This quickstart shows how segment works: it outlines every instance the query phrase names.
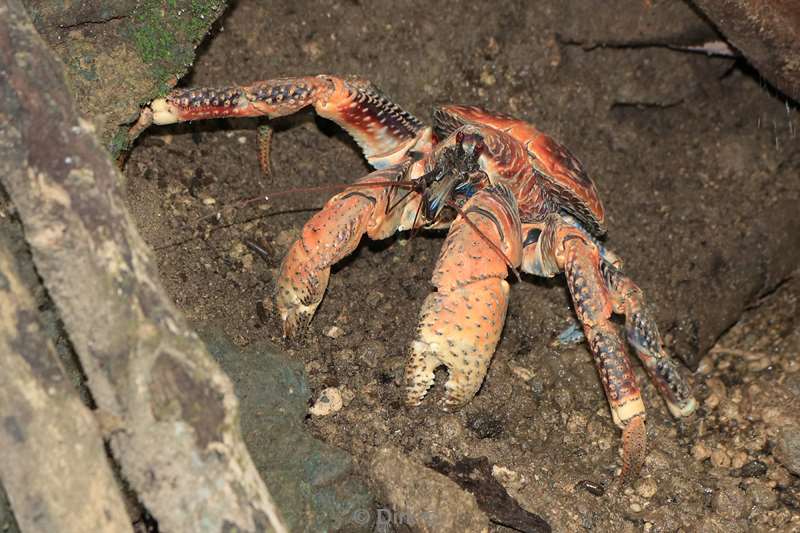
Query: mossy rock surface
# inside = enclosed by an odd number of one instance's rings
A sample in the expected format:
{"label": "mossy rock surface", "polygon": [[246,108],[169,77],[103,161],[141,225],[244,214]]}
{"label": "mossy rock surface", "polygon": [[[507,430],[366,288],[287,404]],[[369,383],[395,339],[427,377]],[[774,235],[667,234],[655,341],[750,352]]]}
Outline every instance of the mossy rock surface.
{"label": "mossy rock surface", "polygon": [[109,2],[98,0],[53,2],[46,0],[29,0],[25,3],[37,29],[65,64],[68,83],[81,112],[94,122],[99,138],[115,157],[128,147],[127,126],[136,120],[141,105],[166,92],[186,73],[194,60],[195,50],[228,5],[224,0],[114,0]]}

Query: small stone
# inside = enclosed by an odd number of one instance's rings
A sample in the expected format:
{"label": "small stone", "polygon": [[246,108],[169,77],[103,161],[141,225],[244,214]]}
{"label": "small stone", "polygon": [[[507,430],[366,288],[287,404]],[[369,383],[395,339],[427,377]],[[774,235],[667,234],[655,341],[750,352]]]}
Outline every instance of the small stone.
{"label": "small stone", "polygon": [[770,510],[776,508],[778,503],[778,497],[775,491],[762,482],[757,481],[749,485],[746,490],[746,493],[753,502],[753,504],[763,509]]}
{"label": "small stone", "polygon": [[518,490],[525,486],[525,479],[517,472],[502,466],[496,465],[492,465],[492,474],[495,479],[502,484],[505,488]]}
{"label": "small stone", "polygon": [[774,455],[777,460],[791,472],[796,475],[800,475],[800,428],[796,427],[786,426],[781,429],[777,437],[775,444]]}
{"label": "small stone", "polygon": [[633,502],[635,503],[631,503],[629,507],[630,507],[631,511],[635,513],[638,513],[642,511],[642,508],[640,504]]}
{"label": "small stone", "polygon": [[515,366],[511,366],[511,370],[514,375],[518,377],[524,381],[529,381],[533,378],[534,374],[530,370],[523,367]]}
{"label": "small stone", "polygon": [[743,465],[739,470],[739,476],[749,478],[758,477],[762,477],[767,473],[768,469],[767,465],[763,462],[758,460],[753,460]]}
{"label": "small stone", "polygon": [[714,493],[711,500],[712,509],[721,515],[731,518],[740,518],[746,515],[749,511],[747,503],[747,498],[743,491],[734,487],[732,488],[721,488]]}
{"label": "small stone", "polygon": [[731,466],[735,469],[739,469],[743,467],[747,462],[748,457],[747,453],[743,452],[744,451],[740,451],[735,453],[731,459]]}
{"label": "small stone", "polygon": [[343,406],[343,400],[339,389],[335,387],[329,387],[322,391],[318,399],[310,409],[309,413],[314,416],[325,416],[341,410]]}
{"label": "small stone", "polygon": [[314,41],[309,41],[301,46],[303,53],[307,55],[311,60],[315,60],[319,58],[323,53],[322,48],[318,42]]}
{"label": "small stone", "polygon": [[490,36],[487,43],[485,50],[486,55],[490,59],[494,59],[500,52],[500,46],[496,39],[492,36]]}
{"label": "small stone", "polygon": [[712,393],[705,399],[704,404],[705,408],[710,411],[715,409],[720,403],[720,399],[718,395],[714,393]]}
{"label": "small stone", "polygon": [[711,452],[706,445],[702,442],[697,442],[692,448],[692,454],[694,458],[698,461],[703,461],[711,456]]}
{"label": "small stone", "polygon": [[375,340],[367,340],[358,344],[356,348],[356,355],[361,363],[362,363],[370,368],[375,368],[383,361],[386,356],[387,351],[385,345],[381,341]]}
{"label": "small stone", "polygon": [[651,478],[647,478],[645,479],[641,479],[637,482],[636,493],[643,498],[648,499],[652,498],[656,493],[658,489],[657,483]]}
{"label": "small stone", "polygon": [[487,70],[482,70],[480,77],[480,82],[485,86],[490,87],[496,84],[496,77],[491,72]]}
{"label": "small stone", "polygon": [[477,435],[481,439],[490,439],[495,438],[502,434],[504,429],[503,420],[495,414],[490,412],[481,412],[468,417],[467,422],[467,427]]}
{"label": "small stone", "polygon": [[203,199],[202,202],[205,205],[215,205],[216,203],[216,199],[212,197],[207,197]]}
{"label": "small stone", "polygon": [[254,263],[254,259],[253,255],[249,254],[245,254],[241,259],[242,269],[246,272],[252,271]]}
{"label": "small stone", "polygon": [[717,449],[711,452],[711,461],[714,466],[721,468],[728,468],[730,465],[730,459],[725,451],[721,449]]}
{"label": "small stone", "polygon": [[330,338],[336,339],[341,337],[345,334],[341,327],[336,326],[332,326],[325,330],[324,335]]}
{"label": "small stone", "polygon": [[443,414],[439,421],[441,436],[448,441],[455,442],[462,440],[463,436],[463,426],[459,417],[452,414]]}

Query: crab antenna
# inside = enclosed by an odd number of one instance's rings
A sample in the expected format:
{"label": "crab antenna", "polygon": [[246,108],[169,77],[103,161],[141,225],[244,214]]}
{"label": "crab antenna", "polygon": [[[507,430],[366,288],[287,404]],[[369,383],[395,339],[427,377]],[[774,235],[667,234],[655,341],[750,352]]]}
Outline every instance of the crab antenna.
{"label": "crab antenna", "polygon": [[413,191],[417,189],[416,183],[411,181],[399,181],[380,181],[364,183],[338,184],[325,185],[310,187],[293,188],[275,192],[242,199],[224,206],[215,212],[197,219],[196,223],[200,223],[210,219],[221,217],[223,210],[236,207],[240,208],[261,202],[267,202],[275,198],[297,194],[336,191],[344,190],[350,188],[373,188],[393,186]]}
{"label": "crab antenna", "polygon": [[493,242],[468,218],[466,213],[456,204],[452,201],[448,201],[447,205],[455,210],[467,224],[471,228],[492,248],[494,252],[498,254],[512,271],[517,282],[522,281],[516,268],[502,250]]}

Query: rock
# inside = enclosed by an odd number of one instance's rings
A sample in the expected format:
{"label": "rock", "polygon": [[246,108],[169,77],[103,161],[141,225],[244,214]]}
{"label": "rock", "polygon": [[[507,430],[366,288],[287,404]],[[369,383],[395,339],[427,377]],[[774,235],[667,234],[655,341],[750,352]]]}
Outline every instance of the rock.
{"label": "rock", "polygon": [[480,510],[474,497],[448,478],[414,461],[395,448],[385,447],[380,449],[374,454],[369,467],[370,477],[381,500],[386,502],[391,507],[391,511],[384,509],[379,511],[376,520],[380,526],[381,520],[387,518],[402,519],[404,525],[416,532],[483,532],[488,531],[489,518]]}
{"label": "rock", "polygon": [[343,406],[343,401],[342,396],[338,388],[334,387],[329,387],[322,391],[318,399],[309,410],[309,413],[314,416],[325,416],[339,411]]}
{"label": "rock", "polygon": [[337,326],[332,326],[324,331],[324,335],[330,338],[336,339],[342,337],[344,334],[344,330]]}
{"label": "rock", "polygon": [[735,487],[722,487],[715,491],[711,500],[712,509],[721,515],[728,518],[741,518],[748,515],[749,511],[748,499],[744,492]]}
{"label": "rock", "polygon": [[730,466],[730,459],[725,451],[725,450],[718,448],[711,452],[711,461],[713,465],[717,467],[726,468]]}
{"label": "rock", "polygon": [[754,460],[745,464],[737,471],[737,475],[741,477],[762,477],[767,473],[768,469],[767,465],[763,462],[758,460]]}
{"label": "rock", "polygon": [[791,472],[796,475],[800,475],[800,428],[793,426],[785,426],[779,432],[775,443],[774,454],[775,458]]}
{"label": "rock", "polygon": [[746,489],[747,496],[752,500],[754,505],[769,510],[777,507],[778,499],[776,492],[773,490],[763,482],[758,481],[749,485]]}
{"label": "rock", "polygon": [[504,427],[503,420],[498,416],[491,412],[480,412],[473,415],[468,416],[467,423],[467,427],[477,435],[481,439],[489,439],[499,437],[503,432]]}
{"label": "rock", "polygon": [[4,533],[19,533],[19,529],[11,509],[5,492],[0,485],[0,530]]}
{"label": "rock", "polygon": [[355,352],[360,362],[370,368],[376,368],[386,356],[387,351],[384,343],[377,340],[365,340],[357,345]]}
{"label": "rock", "polygon": [[255,464],[270,490],[290,530],[294,532],[342,531],[354,532],[369,531],[369,523],[362,524],[357,517],[374,508],[372,496],[354,471],[351,456],[312,437],[306,430],[303,424],[311,394],[303,366],[300,362],[291,360],[267,343],[253,343],[239,350],[224,335],[202,326],[196,328],[214,357],[233,381],[240,401],[242,434]]}
{"label": "rock", "polygon": [[651,478],[645,478],[639,480],[636,484],[636,493],[643,498],[648,499],[653,497],[656,493],[658,489],[658,486],[655,480]]}
{"label": "rock", "polygon": [[711,456],[711,450],[702,442],[697,442],[692,448],[692,454],[694,458],[698,461],[703,461]]}

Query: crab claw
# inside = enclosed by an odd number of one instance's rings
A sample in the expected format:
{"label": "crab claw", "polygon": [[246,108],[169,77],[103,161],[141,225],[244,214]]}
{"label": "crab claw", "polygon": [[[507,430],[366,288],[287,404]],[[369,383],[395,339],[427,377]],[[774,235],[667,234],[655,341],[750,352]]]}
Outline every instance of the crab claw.
{"label": "crab claw", "polygon": [[[436,368],[444,364],[449,372],[444,403],[449,410],[464,405],[477,393],[484,379],[502,331],[508,304],[510,286],[505,280],[509,272],[507,263],[518,266],[521,260],[521,230],[516,201],[512,193],[504,186],[495,186],[476,193],[464,206],[463,213],[453,223],[435,268],[432,281],[437,290],[428,295],[421,310],[417,336],[411,347],[411,355],[406,367],[406,405],[418,406],[434,382]],[[495,248],[487,246],[487,239]]]}

